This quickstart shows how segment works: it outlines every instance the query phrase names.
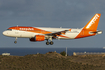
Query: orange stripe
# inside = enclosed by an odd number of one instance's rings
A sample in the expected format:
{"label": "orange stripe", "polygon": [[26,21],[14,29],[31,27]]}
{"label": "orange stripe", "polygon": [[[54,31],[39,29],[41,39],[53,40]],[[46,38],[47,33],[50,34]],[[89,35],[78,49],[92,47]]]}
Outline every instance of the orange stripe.
{"label": "orange stripe", "polygon": [[[40,29],[32,27],[27,27],[19,26],[17,27],[18,26],[12,27],[11,27],[7,29],[12,29],[17,30],[26,31],[35,33],[48,34],[53,32],[51,32]],[[70,38],[62,35],[59,35],[61,37],[68,38]],[[58,36],[58,35],[57,34],[57,36]]]}
{"label": "orange stripe", "polygon": [[19,30],[24,31],[32,32],[37,33],[46,34],[51,33],[51,32],[43,30],[37,28],[31,27],[23,27],[20,26],[16,27],[10,27],[9,29]]}
{"label": "orange stripe", "polygon": [[71,32],[71,29],[68,30]]}
{"label": "orange stripe", "polygon": [[58,35],[58,36],[66,38],[70,38],[69,37],[61,35]]}
{"label": "orange stripe", "polygon": [[97,34],[95,33],[91,34],[88,32],[93,32],[93,31],[82,29],[82,30],[77,36],[75,39],[80,38],[88,37],[89,36],[93,36]]}

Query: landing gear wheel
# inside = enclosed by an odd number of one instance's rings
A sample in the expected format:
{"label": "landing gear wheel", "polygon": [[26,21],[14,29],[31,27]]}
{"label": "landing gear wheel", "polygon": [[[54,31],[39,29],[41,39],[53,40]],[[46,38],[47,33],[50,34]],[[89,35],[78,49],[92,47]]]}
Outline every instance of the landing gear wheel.
{"label": "landing gear wheel", "polygon": [[49,45],[49,42],[46,42],[46,45]]}
{"label": "landing gear wheel", "polygon": [[14,41],[15,45],[17,42],[18,41]]}
{"label": "landing gear wheel", "polygon": [[50,43],[50,45],[53,45],[54,44],[52,40]]}

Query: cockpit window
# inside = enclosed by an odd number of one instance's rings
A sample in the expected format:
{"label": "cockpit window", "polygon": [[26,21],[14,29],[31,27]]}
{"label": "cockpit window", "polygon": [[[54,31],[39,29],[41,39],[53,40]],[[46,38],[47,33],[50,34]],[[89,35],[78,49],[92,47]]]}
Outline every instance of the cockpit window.
{"label": "cockpit window", "polygon": [[12,29],[7,29],[8,31],[12,31]]}

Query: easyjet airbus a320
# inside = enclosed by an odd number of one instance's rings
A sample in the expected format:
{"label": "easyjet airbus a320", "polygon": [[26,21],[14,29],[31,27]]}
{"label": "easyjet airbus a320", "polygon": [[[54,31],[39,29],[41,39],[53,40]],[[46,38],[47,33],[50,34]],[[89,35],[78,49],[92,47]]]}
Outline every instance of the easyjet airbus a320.
{"label": "easyjet airbus a320", "polygon": [[30,41],[34,42],[47,40],[46,45],[53,45],[53,41],[51,40],[56,39],[75,39],[87,37],[97,35],[102,33],[102,31],[98,31],[97,29],[99,21],[101,14],[95,14],[91,20],[82,28],[78,29],[66,28],[53,28],[39,27],[32,27],[20,26],[16,26],[8,28],[7,30],[3,32],[3,35],[10,37],[14,37],[16,38],[14,42],[15,43],[17,43],[17,38],[29,38]]}

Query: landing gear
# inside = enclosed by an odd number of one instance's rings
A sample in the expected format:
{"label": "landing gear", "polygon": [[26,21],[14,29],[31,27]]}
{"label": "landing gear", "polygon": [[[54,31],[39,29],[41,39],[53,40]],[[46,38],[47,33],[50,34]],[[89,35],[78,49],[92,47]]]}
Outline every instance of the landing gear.
{"label": "landing gear", "polygon": [[16,45],[17,41],[17,36],[14,42]]}
{"label": "landing gear", "polygon": [[15,45],[17,42],[18,41],[14,41]]}
{"label": "landing gear", "polygon": [[53,45],[54,44],[53,41],[49,42],[47,40],[46,45],[50,45],[48,44]]}
{"label": "landing gear", "polygon": [[46,45],[50,45],[48,44],[53,45],[54,44],[53,41],[49,42],[48,43],[48,38],[46,44]]}
{"label": "landing gear", "polygon": [[50,45],[53,45],[54,44],[52,40],[50,43]]}
{"label": "landing gear", "polygon": [[47,40],[46,45],[49,45],[49,42]]}

